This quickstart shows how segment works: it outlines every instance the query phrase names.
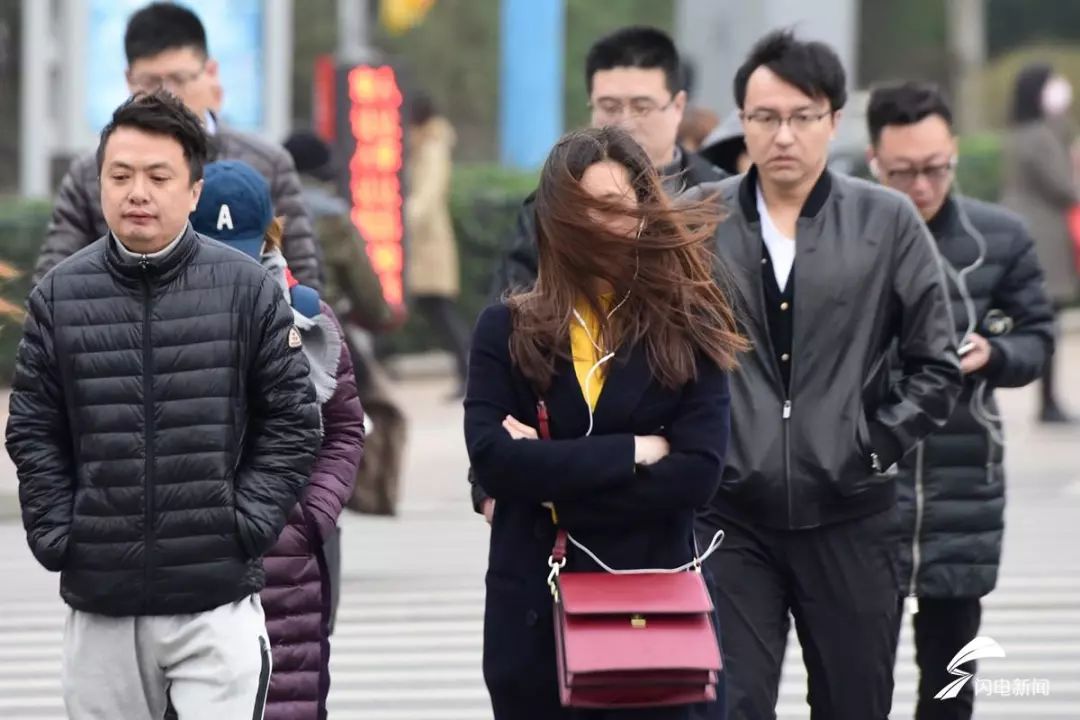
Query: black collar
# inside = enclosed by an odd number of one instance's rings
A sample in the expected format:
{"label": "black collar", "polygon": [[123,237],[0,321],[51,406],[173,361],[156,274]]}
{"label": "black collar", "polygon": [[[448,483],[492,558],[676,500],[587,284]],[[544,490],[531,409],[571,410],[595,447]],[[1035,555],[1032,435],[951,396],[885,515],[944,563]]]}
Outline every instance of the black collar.
{"label": "black collar", "polygon": [[106,236],[106,263],[115,276],[129,284],[148,280],[151,284],[162,285],[171,281],[185,269],[195,255],[199,245],[199,237],[189,223],[182,236],[170,253],[163,258],[155,259],[150,258],[130,259],[121,254],[110,236]]}
{"label": "black collar", "polygon": [[[759,222],[760,218],[758,213],[756,192],[758,180],[758,172],[756,166],[752,166],[746,174],[740,184],[738,193],[740,205],[747,220],[751,222]],[[833,183],[830,171],[825,169],[813,187],[800,212],[800,217],[809,218],[816,217],[823,207],[831,192]]]}
{"label": "black collar", "polygon": [[950,233],[955,230],[959,223],[959,213],[956,204],[958,202],[955,196],[950,194],[941,208],[926,224],[932,235],[937,238]]}

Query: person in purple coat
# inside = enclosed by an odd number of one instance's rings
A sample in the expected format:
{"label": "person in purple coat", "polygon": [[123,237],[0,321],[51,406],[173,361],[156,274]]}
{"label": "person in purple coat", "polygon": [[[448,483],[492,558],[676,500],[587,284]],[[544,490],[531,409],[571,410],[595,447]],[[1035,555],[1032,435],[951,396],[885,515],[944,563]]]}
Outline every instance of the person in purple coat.
{"label": "person in purple coat", "polygon": [[190,220],[196,231],[228,244],[261,263],[282,286],[292,306],[295,324],[288,341],[302,347],[311,368],[311,377],[321,409],[324,437],[309,482],[273,549],[264,558],[266,585],[261,594],[272,651],[273,665],[265,720],[312,720],[325,718],[329,681],[330,580],[323,545],[336,531],[337,520],[352,492],[364,445],[363,411],[357,393],[353,364],[336,317],[314,290],[295,282],[281,253],[282,220],[273,216],[269,186],[255,170],[241,161],[225,161],[207,165],[202,196]]}

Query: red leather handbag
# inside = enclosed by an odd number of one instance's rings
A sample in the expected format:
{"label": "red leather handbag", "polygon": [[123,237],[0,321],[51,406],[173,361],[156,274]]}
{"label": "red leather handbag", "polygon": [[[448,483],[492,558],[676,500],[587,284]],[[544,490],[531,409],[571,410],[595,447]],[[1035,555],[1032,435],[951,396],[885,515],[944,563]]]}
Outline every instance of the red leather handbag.
{"label": "red leather handbag", "polygon": [[[700,562],[715,550],[723,534],[718,532],[706,554],[681,567],[668,570],[613,571],[560,527],[550,559],[549,585],[553,595],[557,671],[561,703],[564,707],[620,709],[680,705],[714,701],[722,661],[712,617],[713,604],[700,570]],[[560,573],[566,562],[568,541],[591,557],[608,572]],[[540,437],[549,439],[546,409],[540,404]]]}

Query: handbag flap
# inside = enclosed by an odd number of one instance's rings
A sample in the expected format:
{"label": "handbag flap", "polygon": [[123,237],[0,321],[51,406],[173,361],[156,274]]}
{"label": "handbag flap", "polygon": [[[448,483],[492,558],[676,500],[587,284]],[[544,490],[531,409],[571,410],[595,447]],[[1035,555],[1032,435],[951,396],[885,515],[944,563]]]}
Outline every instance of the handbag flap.
{"label": "handbag flap", "polygon": [[563,573],[558,577],[559,599],[566,615],[666,615],[710,613],[713,608],[712,601],[701,574],[696,572],[658,573],[622,575],[586,572],[582,573]]}

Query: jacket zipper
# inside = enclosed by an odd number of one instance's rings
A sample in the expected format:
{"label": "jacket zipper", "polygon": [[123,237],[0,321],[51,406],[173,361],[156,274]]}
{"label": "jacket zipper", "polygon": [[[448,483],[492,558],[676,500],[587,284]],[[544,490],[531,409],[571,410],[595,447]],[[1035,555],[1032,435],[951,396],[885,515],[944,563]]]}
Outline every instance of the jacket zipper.
{"label": "jacket zipper", "polygon": [[783,405],[782,416],[782,423],[784,454],[784,462],[785,484],[787,496],[788,523],[791,524],[793,516],[793,500],[791,490],[790,447],[790,434],[789,423],[792,411],[792,403],[790,399],[785,398]]}
{"label": "jacket zipper", "polygon": [[921,552],[920,545],[924,503],[924,491],[923,487],[924,471],[924,458],[925,450],[923,442],[919,442],[916,448],[916,460],[914,482],[916,515],[912,545],[912,567],[909,585],[909,596],[908,605],[912,612],[917,612],[917,577],[921,561]]}
{"label": "jacket zipper", "polygon": [[990,432],[988,430],[986,434],[988,446],[986,468],[986,485],[992,484],[993,480],[994,451],[995,445],[995,441]]}
{"label": "jacket zipper", "polygon": [[144,254],[139,264],[143,272],[144,291],[143,378],[145,424],[145,466],[144,489],[145,511],[145,556],[144,560],[145,578],[145,590],[144,601],[149,611],[153,584],[152,562],[154,538],[153,511],[154,503],[152,474],[153,464],[153,437],[154,431],[152,353],[151,336],[152,296],[149,274],[149,261]]}

